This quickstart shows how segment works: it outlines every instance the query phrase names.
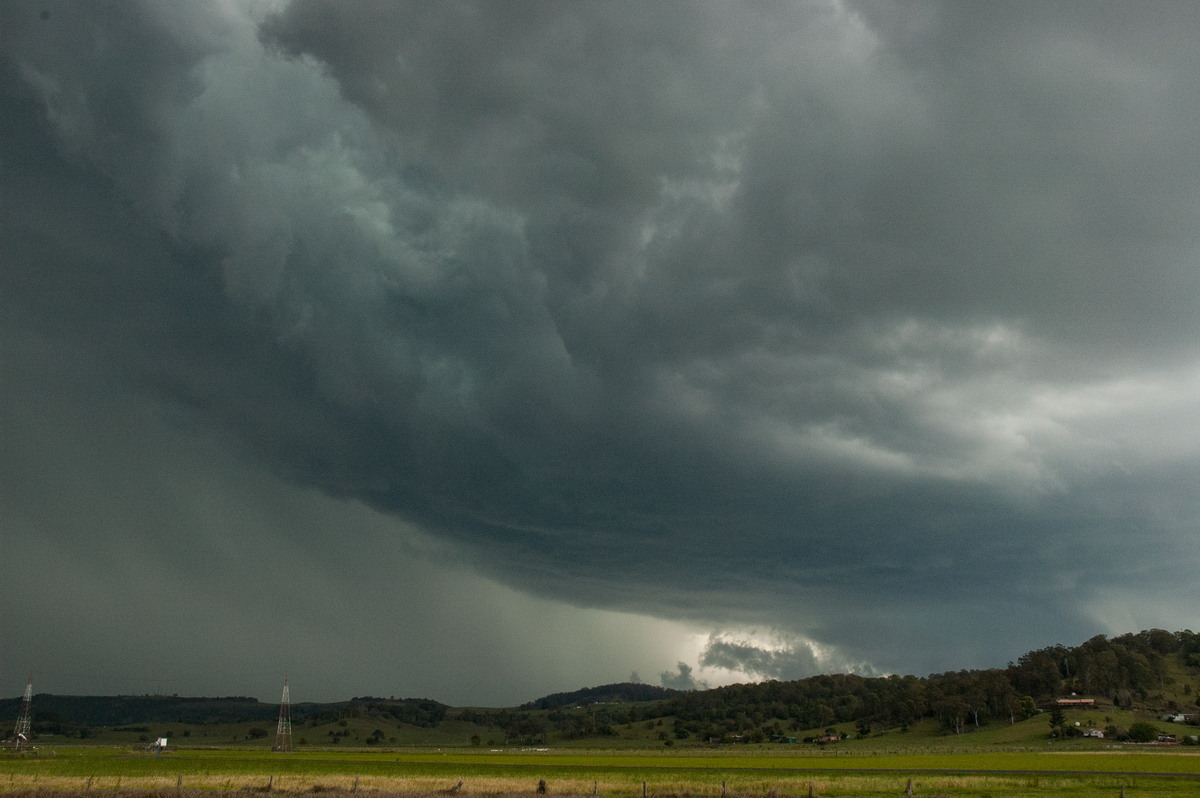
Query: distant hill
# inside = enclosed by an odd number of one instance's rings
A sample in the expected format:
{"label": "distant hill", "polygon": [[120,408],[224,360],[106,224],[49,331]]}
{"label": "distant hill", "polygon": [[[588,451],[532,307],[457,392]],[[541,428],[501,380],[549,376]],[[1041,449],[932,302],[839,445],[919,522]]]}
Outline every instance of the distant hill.
{"label": "distant hill", "polygon": [[[1099,635],[1075,647],[1056,645],[1026,653],[1003,668],[954,671],[926,676],[865,677],[852,674],[829,674],[797,680],[731,685],[708,690],[682,691],[626,682],[552,694],[516,707],[504,709],[454,708],[433,700],[360,697],[337,703],[292,705],[292,718],[315,738],[336,743],[347,734],[371,735],[375,744],[411,729],[444,737],[536,742],[628,735],[634,724],[663,743],[687,740],[762,741],[840,725],[866,737],[885,730],[905,730],[918,724],[952,735],[1014,724],[1055,706],[1059,698],[1086,697],[1098,709],[1097,724],[1108,714],[1172,715],[1193,724],[1200,715],[1200,635],[1187,630],[1174,633],[1155,629],[1111,638]],[[149,724],[270,724],[277,718],[279,706],[244,697],[202,698],[170,696],[62,696],[39,694],[34,697],[34,732],[88,737],[91,727],[115,728]],[[0,725],[17,717],[19,698],[0,700]]]}
{"label": "distant hill", "polygon": [[651,701],[670,698],[679,694],[678,690],[639,683],[625,682],[575,690],[571,692],[555,693],[522,705],[520,709],[551,709],[574,706],[582,706],[600,703],[627,703]]}
{"label": "distant hill", "polygon": [[425,728],[437,727],[446,717],[449,706],[430,699],[403,699],[367,697],[359,697],[351,700],[348,705],[311,705],[308,714],[313,722],[319,722],[330,719],[335,715],[340,718],[365,716],[391,720],[413,726]]}
{"label": "distant hill", "polygon": [[[205,724],[268,721],[278,717],[279,705],[264,704],[250,697],[233,697],[213,698],[166,696],[67,696],[48,694],[36,694],[33,699],[37,720],[54,719],[85,726],[118,726],[143,723],[174,723]],[[0,718],[15,717],[19,709],[20,699],[0,700]]]}
{"label": "distant hill", "polygon": [[1200,710],[1200,634],[1151,630],[1114,637],[1097,636],[1074,648],[1058,645],[1026,653],[1003,669],[951,671],[922,678],[907,676],[868,678],[850,674],[824,675],[795,681],[737,685],[685,693],[665,703],[660,711],[675,718],[675,728],[681,740],[692,734],[706,739],[742,736],[750,740],[852,722],[863,737],[877,730],[904,728],[927,719],[936,720],[943,733],[958,734],[992,724],[1011,724],[1054,706],[1057,699],[1070,696],[1091,697],[1097,705],[1149,713],[1181,713],[1193,716]]}

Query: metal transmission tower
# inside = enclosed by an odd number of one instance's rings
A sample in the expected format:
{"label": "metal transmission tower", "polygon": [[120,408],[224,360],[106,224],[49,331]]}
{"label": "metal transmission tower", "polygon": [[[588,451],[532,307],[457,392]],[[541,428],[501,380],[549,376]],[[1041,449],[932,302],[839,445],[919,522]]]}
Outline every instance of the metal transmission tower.
{"label": "metal transmission tower", "polygon": [[29,673],[23,697],[20,713],[16,722],[13,735],[13,745],[18,750],[28,744],[31,730],[32,677]]}
{"label": "metal transmission tower", "polygon": [[288,679],[285,675],[281,700],[276,739],[273,750],[279,752],[292,752],[292,733],[290,711],[290,703]]}

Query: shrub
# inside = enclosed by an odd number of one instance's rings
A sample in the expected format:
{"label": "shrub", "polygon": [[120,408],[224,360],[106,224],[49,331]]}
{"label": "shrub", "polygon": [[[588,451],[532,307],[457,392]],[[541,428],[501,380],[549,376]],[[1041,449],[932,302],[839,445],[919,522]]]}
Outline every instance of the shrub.
{"label": "shrub", "polygon": [[1136,722],[1130,726],[1128,734],[1130,740],[1134,742],[1153,742],[1158,739],[1159,731],[1157,727],[1150,723],[1144,722]]}

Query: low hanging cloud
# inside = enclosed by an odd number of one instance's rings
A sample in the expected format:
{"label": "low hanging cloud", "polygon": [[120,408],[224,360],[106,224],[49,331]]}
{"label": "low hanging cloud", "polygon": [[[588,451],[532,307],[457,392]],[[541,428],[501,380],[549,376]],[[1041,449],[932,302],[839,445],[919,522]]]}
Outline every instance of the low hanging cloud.
{"label": "low hanging cloud", "polygon": [[662,686],[667,688],[687,691],[708,689],[710,685],[705,681],[695,679],[692,666],[682,661],[677,664],[675,671],[664,671],[660,673],[660,682]]}
{"label": "low hanging cloud", "polygon": [[[212,443],[202,457],[389,519],[399,553],[414,539],[473,574],[565,607],[601,609],[703,629],[781,629],[783,647],[714,636],[698,664],[776,679],[830,667],[912,671],[997,664],[1030,647],[1111,630],[1185,624],[1199,455],[1197,162],[1192,156],[1200,59],[1188,36],[1198,11],[1186,4],[981,8],[950,3],[777,3],[737,9],[718,3],[341,4],[299,0],[192,7],[14,2],[0,8],[1,329],[7,348],[5,427],[22,424],[51,386],[73,371],[55,406],[67,417],[124,428],[129,400],[178,434]],[[28,499],[54,480],[81,496],[106,445],[78,434],[35,476],[6,448],[4,472],[33,482],[0,508],[27,533],[72,541],[62,520]],[[164,482],[139,512],[171,519],[165,496],[188,493],[197,472],[174,459],[175,437],[154,432],[145,448],[109,442]],[[187,528],[215,552],[246,535],[214,521],[228,497],[215,490]],[[285,539],[317,564],[341,545],[326,525],[293,523]],[[686,682],[674,649],[626,664]],[[113,512],[98,535],[140,541],[147,526]]]}
{"label": "low hanging cloud", "polygon": [[745,674],[755,680],[795,680],[828,673],[857,673],[870,676],[881,675],[871,664],[850,662],[839,656],[837,652],[821,646],[811,641],[776,635],[766,643],[747,637],[713,633],[709,638],[700,658],[700,666]]}

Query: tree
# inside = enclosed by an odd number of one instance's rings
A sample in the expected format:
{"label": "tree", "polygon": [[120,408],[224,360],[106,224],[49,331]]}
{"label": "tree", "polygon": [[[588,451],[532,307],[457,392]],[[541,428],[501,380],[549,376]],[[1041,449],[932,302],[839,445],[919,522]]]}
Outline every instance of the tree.
{"label": "tree", "polygon": [[1061,706],[1056,704],[1051,710],[1049,714],[1049,724],[1052,730],[1052,733],[1061,730],[1065,723],[1065,714]]}
{"label": "tree", "polygon": [[1151,723],[1145,722],[1136,722],[1130,726],[1128,734],[1131,741],[1136,742],[1153,742],[1157,740],[1159,735],[1159,729]]}
{"label": "tree", "polygon": [[964,725],[970,709],[965,700],[961,696],[954,695],[935,701],[932,706],[933,711],[942,729],[958,734],[962,733]]}

